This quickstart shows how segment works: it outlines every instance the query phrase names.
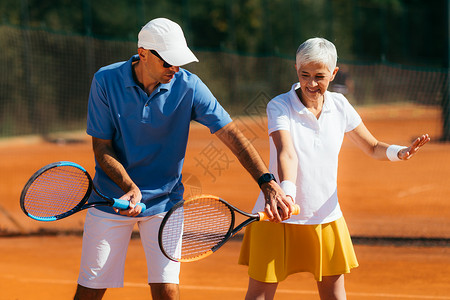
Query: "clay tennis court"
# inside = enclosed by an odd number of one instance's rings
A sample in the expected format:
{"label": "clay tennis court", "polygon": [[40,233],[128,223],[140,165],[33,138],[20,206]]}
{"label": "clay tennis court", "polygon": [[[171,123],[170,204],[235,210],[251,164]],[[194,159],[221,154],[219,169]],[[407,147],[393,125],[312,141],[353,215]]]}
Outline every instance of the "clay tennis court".
{"label": "clay tennis court", "polygon": [[[450,204],[448,200],[450,195],[450,144],[431,142],[411,161],[399,163],[372,161],[348,141],[344,141],[340,157],[338,191],[342,208],[355,243],[355,247],[360,266],[345,277],[348,299],[450,299]],[[17,138],[0,141],[0,191],[0,299],[72,299],[75,290],[81,249],[81,235],[84,212],[56,222],[42,223],[27,218],[20,210],[19,197],[24,184],[37,169],[51,162],[65,160],[77,162],[93,174],[94,166],[90,140],[84,133],[54,135],[51,141],[45,141],[38,137]],[[258,193],[257,186],[229,151],[203,127],[193,123],[184,170],[186,193],[208,193],[218,195],[244,210],[250,211]],[[247,268],[236,264],[241,240],[234,239],[213,255],[201,261],[183,264],[180,285],[182,299],[244,299],[247,282]],[[411,139],[423,133],[428,133],[436,140],[440,135],[440,111],[434,108],[407,105],[395,107],[362,108],[358,109],[368,127],[376,137],[389,143],[409,144]],[[138,238],[133,238],[130,244],[126,264],[124,289],[109,289],[103,299],[150,299],[143,249]],[[319,299],[312,274],[296,274],[280,284],[276,299]],[[265,118],[253,116],[235,119],[263,156],[268,161],[268,143],[265,134]]]}

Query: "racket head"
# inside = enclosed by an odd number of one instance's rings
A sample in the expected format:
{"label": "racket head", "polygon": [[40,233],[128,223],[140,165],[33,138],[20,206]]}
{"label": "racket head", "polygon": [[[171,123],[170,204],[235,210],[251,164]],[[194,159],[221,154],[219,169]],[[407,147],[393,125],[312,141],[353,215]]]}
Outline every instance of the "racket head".
{"label": "racket head", "polygon": [[198,195],[179,202],[167,212],[160,226],[158,237],[159,246],[163,254],[171,260],[179,262],[191,262],[199,260],[212,254],[232,236],[232,232],[235,220],[235,214],[233,209],[222,199],[216,196],[210,195]]}
{"label": "racket head", "polygon": [[34,173],[24,186],[20,198],[20,205],[24,213],[32,219],[40,221],[54,221],[71,215],[76,212],[78,212],[87,201],[92,190],[93,186],[92,179],[86,170],[76,163],[64,161],[60,161],[45,166]]}

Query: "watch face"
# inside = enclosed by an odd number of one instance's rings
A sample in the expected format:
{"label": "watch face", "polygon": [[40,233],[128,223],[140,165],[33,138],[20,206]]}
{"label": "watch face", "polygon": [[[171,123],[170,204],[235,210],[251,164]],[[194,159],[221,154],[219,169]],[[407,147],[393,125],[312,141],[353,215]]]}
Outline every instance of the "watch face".
{"label": "watch face", "polygon": [[271,180],[275,180],[275,178],[273,174],[269,173],[267,173],[263,174],[258,180],[258,184],[261,186],[264,183],[270,182]]}
{"label": "watch face", "polygon": [[264,181],[267,182],[271,181],[272,179],[272,175],[270,174],[264,174]]}

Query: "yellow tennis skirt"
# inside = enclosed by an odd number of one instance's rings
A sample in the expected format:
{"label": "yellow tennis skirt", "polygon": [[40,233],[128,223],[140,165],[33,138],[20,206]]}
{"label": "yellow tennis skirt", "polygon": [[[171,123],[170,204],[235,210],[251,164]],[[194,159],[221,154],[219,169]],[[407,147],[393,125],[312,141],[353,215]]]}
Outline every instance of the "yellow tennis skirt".
{"label": "yellow tennis skirt", "polygon": [[349,273],[352,268],[356,268],[358,264],[349,232],[345,221],[343,217],[331,223],[315,225],[303,225],[267,222],[255,222],[247,226],[242,245],[238,264],[249,266],[248,273],[251,278],[262,282],[273,283],[282,281],[290,274],[301,272],[311,272],[317,281],[322,281],[322,276],[328,276]]}

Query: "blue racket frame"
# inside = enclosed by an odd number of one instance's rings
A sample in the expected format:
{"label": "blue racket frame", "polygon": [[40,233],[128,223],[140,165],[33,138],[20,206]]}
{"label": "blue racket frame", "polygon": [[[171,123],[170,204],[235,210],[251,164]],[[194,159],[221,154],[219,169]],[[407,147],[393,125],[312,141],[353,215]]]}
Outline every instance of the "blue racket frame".
{"label": "blue racket frame", "polygon": [[[68,161],[59,161],[47,165],[35,172],[27,182],[22,191],[20,198],[20,204],[21,208],[26,215],[34,220],[46,222],[58,220],[69,216],[75,213],[91,207],[104,206],[109,206],[124,210],[128,209],[130,202],[125,200],[109,197],[101,193],[94,185],[91,177],[85,168],[76,163]],[[80,202],[71,209],[63,213],[53,216],[46,217],[36,216],[27,211],[25,203],[27,192],[37,178],[49,170],[57,167],[61,167],[63,166],[68,166],[77,168],[84,172],[89,181],[89,184],[86,192]],[[92,192],[93,189],[104,201],[100,202],[99,201],[87,203],[88,200]],[[143,212],[146,208],[145,203],[138,203],[137,205],[141,206]]]}

